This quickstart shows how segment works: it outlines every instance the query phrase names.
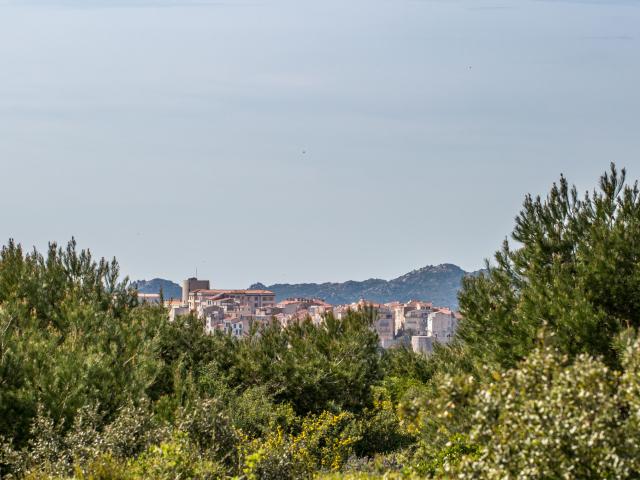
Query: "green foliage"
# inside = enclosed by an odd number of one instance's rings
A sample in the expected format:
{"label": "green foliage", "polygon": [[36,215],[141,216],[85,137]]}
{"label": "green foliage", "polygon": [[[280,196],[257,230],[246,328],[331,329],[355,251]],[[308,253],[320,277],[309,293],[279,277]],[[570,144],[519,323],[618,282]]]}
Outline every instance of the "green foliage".
{"label": "green foliage", "polygon": [[411,380],[422,383],[429,381],[433,375],[435,370],[434,364],[424,355],[416,355],[411,349],[402,346],[392,348],[385,350],[381,359],[381,365],[385,378],[401,378]]}
{"label": "green foliage", "polygon": [[350,425],[351,436],[358,439],[354,444],[354,454],[360,458],[373,457],[377,455],[400,451],[407,447],[415,442],[415,437],[401,423],[396,410],[396,406],[388,390],[384,387],[374,387],[374,402],[372,407],[367,409],[357,418]]}
{"label": "green foliage", "polygon": [[[468,461],[477,458],[480,447],[463,434],[453,434],[444,446],[427,457],[429,461],[420,460],[415,462],[409,470],[418,474],[426,476],[442,476],[456,466],[463,460]],[[420,452],[415,456],[418,458],[424,458],[426,453]]]}
{"label": "green foliage", "polygon": [[469,430],[473,422],[474,411],[472,403],[480,385],[473,376],[460,374],[455,375],[439,374],[433,381],[433,389],[404,399],[399,406],[399,416],[407,425],[408,430],[418,437],[413,465],[415,471],[421,474],[437,475],[448,462],[457,460],[459,451],[474,451],[475,445],[467,440]]}
{"label": "green foliage", "polygon": [[479,390],[473,401],[475,412],[470,437],[472,443],[482,446],[478,455],[467,458],[455,469],[467,477],[498,478],[564,478],[568,475],[572,478],[637,478],[640,474],[640,431],[637,420],[640,411],[639,380],[636,367],[640,361],[640,342],[635,342],[626,352],[623,363],[626,367],[625,373],[613,371],[600,360],[581,354],[571,364],[567,355],[550,348],[535,351],[515,369],[506,372],[495,382]]}
{"label": "green foliage", "polygon": [[209,458],[195,445],[189,440],[188,434],[177,431],[170,440],[151,447],[130,464],[128,468],[132,477],[136,479],[146,479],[171,480],[179,478],[204,480],[217,479],[224,475],[225,470],[217,463]]}
{"label": "green foliage", "polygon": [[380,357],[377,334],[371,330],[373,311],[350,312],[342,321],[328,315],[322,326],[313,326],[309,320],[285,329],[275,323],[254,331],[249,337],[239,340],[225,334],[203,335],[201,322],[192,316],[182,317],[178,321],[166,324],[160,333],[159,350],[165,367],[150,390],[152,398],[174,393],[184,382],[184,378],[189,372],[195,376],[200,393],[217,396],[229,389],[239,392],[256,387],[262,388],[268,397],[279,403],[291,404],[297,414],[318,413],[325,410],[338,411],[342,408],[356,412],[371,404],[370,386],[381,378]]}
{"label": "green foliage", "polygon": [[299,429],[300,420],[289,403],[275,403],[264,386],[257,386],[248,389],[237,395],[228,395],[226,407],[235,428],[252,438],[263,438],[270,432],[275,431],[279,428],[290,433]]}
{"label": "green foliage", "polygon": [[345,412],[335,415],[324,411],[321,415],[305,417],[300,433],[296,435],[288,435],[280,428],[262,440],[256,439],[249,443],[244,455],[244,464],[242,471],[248,479],[288,479],[311,478],[317,470],[339,470],[353,452],[353,446],[359,439],[353,436],[349,425],[355,420],[353,414]]}
{"label": "green foliage", "polygon": [[580,198],[563,177],[544,200],[527,196],[513,232],[514,248],[506,241],[485,274],[466,279],[459,299],[465,317],[453,342],[426,358],[402,347],[382,352],[372,326],[373,310],[350,311],[341,321],[329,314],[319,327],[308,321],[285,328],[276,323],[254,329],[242,340],[220,333],[206,335],[199,319],[188,315],[169,323],[165,308],[139,304],[126,279],[119,281],[117,262],[94,261],[88,251],[78,251],[73,240],[64,250],[52,244],[45,257],[35,251],[26,253],[12,241],[0,251],[0,474],[1,478],[123,480],[191,478],[277,479],[320,478],[636,478],[640,476],[640,345],[640,192],[637,185],[624,186],[624,173],[612,167],[596,191]]}
{"label": "green foliage", "polygon": [[[561,369],[569,372],[575,358],[585,362],[583,355],[587,354],[615,370],[621,370],[619,337],[622,332],[635,332],[640,326],[640,262],[640,192],[637,184],[625,186],[625,171],[620,172],[612,165],[611,170],[601,178],[599,189],[580,198],[563,176],[545,199],[527,196],[512,235],[515,247],[505,241],[486,273],[465,279],[459,298],[463,317],[455,340],[449,346],[437,348],[423,369],[424,387],[412,390],[401,388],[406,382],[406,375],[400,380],[384,379],[391,384],[399,405],[400,417],[419,438],[415,451],[414,466],[419,472],[441,475],[459,460],[459,454],[451,455],[451,448],[472,454],[486,439],[471,435],[477,421],[479,392],[500,379],[506,370],[515,368],[535,351],[553,348],[567,357]],[[523,451],[518,438],[513,438],[514,451]],[[524,412],[528,406],[515,404],[516,412]]]}
{"label": "green foliage", "polygon": [[[168,323],[165,308],[139,304],[126,279],[119,282],[117,262],[94,261],[87,250],[78,251],[74,240],[63,250],[52,244],[45,258],[36,251],[26,254],[12,240],[0,255],[0,476],[41,478],[154,478],[242,476],[244,471],[289,472],[311,475],[314,469],[337,468],[352,454],[355,441],[347,432],[371,433],[370,439],[393,430],[393,415],[388,412],[377,430],[371,389],[383,378],[377,336],[371,327],[373,311],[350,312],[343,321],[330,316],[320,328],[307,322],[287,328],[271,324],[240,340],[224,334],[205,335],[201,321],[190,315]],[[286,453],[284,463],[272,455],[279,448]],[[273,444],[273,451],[264,451],[264,444]],[[380,441],[368,450],[384,447]]]}
{"label": "green foliage", "polygon": [[222,407],[221,403],[214,399],[199,400],[187,410],[180,410],[174,428],[180,432],[186,434],[190,442],[207,457],[228,466],[232,469],[238,465],[239,460],[238,445],[240,438],[239,433],[234,427],[230,419]]}
{"label": "green foliage", "polygon": [[87,405],[97,405],[105,418],[111,418],[121,406],[144,396],[145,390],[154,379],[160,364],[155,354],[155,339],[164,315],[157,309],[136,306],[136,294],[123,282],[117,282],[118,267],[116,262],[93,261],[88,251],[78,252],[73,240],[64,251],[51,244],[46,258],[36,252],[23,254],[21,247],[11,242],[0,253],[0,397],[0,435],[10,438],[18,445],[24,445],[29,437],[29,424],[36,414],[38,404],[57,422],[70,427],[76,411]]}
{"label": "green foliage", "polygon": [[[224,384],[227,376],[231,375],[238,346],[236,340],[231,336],[219,334],[206,336],[203,332],[205,326],[201,320],[192,315],[178,316],[174,322],[163,322],[158,333],[157,349],[159,358],[162,362],[162,368],[149,388],[148,393],[151,399],[156,400],[165,395],[173,395],[180,391],[179,404],[188,400],[186,378],[189,374],[198,377],[202,387],[206,387],[206,380],[199,378],[204,368],[209,364],[214,365],[218,368],[212,373],[212,380],[217,380],[219,375]],[[208,392],[214,394],[218,392]]]}
{"label": "green foliage", "polygon": [[327,474],[322,474],[317,477],[318,480],[403,480],[421,478],[417,476],[407,475],[397,472],[374,473],[366,472],[351,472],[353,473]]}
{"label": "green foliage", "polygon": [[377,334],[371,329],[373,312],[369,311],[350,312],[344,319],[338,320],[329,313],[321,326],[314,326],[309,320],[283,329],[277,322],[264,328],[245,341],[240,342],[232,371],[231,386],[265,385],[276,401],[290,403],[298,414],[317,413],[327,410],[332,411],[347,410],[357,412],[371,403],[370,386],[381,378],[380,359]]}
{"label": "green foliage", "polygon": [[546,199],[527,196],[512,235],[518,246],[514,251],[507,241],[495,256],[495,265],[489,266],[487,274],[465,279],[459,302],[465,319],[460,326],[458,338],[475,363],[494,363],[503,367],[512,367],[537,346],[537,332],[544,327],[549,342],[572,356],[583,352],[601,356],[612,366],[617,360],[611,341],[623,328],[640,326],[640,248],[640,192],[637,184],[625,186],[625,171],[619,172],[612,164],[610,172],[602,176],[599,189],[580,198],[575,187],[571,188],[564,176],[554,185]]}
{"label": "green foliage", "polygon": [[10,444],[5,444],[1,453],[2,464],[15,476],[32,475],[65,476],[74,471],[76,465],[83,465],[106,453],[111,458],[126,458],[133,457],[164,436],[165,432],[154,423],[153,418],[145,407],[137,407],[130,405],[122,407],[114,420],[105,426],[103,417],[95,407],[87,406],[80,409],[77,413],[71,428],[65,429],[46,414],[41,406],[31,425],[29,442],[24,448],[16,449]]}
{"label": "green foliage", "polygon": [[314,462],[305,451],[300,451],[289,437],[284,434],[280,428],[275,433],[268,434],[263,441],[257,439],[250,442],[246,442],[243,463],[241,470],[243,477],[249,480],[289,480],[313,478]]}

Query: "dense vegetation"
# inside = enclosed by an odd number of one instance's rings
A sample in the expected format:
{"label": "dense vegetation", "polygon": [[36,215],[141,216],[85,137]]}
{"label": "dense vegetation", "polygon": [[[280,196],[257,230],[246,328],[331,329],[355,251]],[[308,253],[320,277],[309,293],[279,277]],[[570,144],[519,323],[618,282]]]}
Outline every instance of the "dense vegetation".
{"label": "dense vegetation", "polygon": [[48,253],[26,252],[11,240],[0,252],[0,475],[4,478],[56,479],[229,478],[247,479],[326,478],[419,478],[637,478],[640,474],[640,341],[636,332],[640,323],[640,194],[637,184],[625,185],[625,174],[612,167],[595,191],[580,197],[563,177],[545,199],[527,197],[513,232],[514,247],[506,241],[485,274],[465,279],[459,300],[464,318],[454,343],[425,358],[403,349],[381,351],[371,325],[375,311],[352,312],[342,321],[328,315],[324,325],[267,326],[240,340],[222,334],[205,335],[200,320],[187,316],[171,324],[163,307],[140,305],[127,279],[119,281],[117,262],[96,261],[72,242],[64,249],[51,244]]}

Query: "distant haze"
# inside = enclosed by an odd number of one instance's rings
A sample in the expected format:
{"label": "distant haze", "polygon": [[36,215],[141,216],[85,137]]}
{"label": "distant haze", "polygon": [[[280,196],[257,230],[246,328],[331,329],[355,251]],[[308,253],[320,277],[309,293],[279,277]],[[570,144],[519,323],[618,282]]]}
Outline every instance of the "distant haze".
{"label": "distant haze", "polygon": [[[467,275],[476,275],[482,272],[465,272],[455,265],[443,264],[436,266],[428,266],[417,269],[389,281],[381,279],[368,279],[364,281],[349,281],[341,283],[332,282],[322,283],[283,284],[265,285],[261,283],[252,284],[249,288],[262,290],[267,289],[275,293],[276,302],[291,298],[312,298],[324,300],[334,305],[354,303],[364,299],[370,302],[383,303],[396,301],[405,302],[412,300],[432,301],[436,306],[458,307],[457,295],[461,286],[462,278]],[[150,294],[162,294],[165,299],[180,299],[182,295],[181,285],[171,280],[156,278],[151,280],[133,281],[132,285],[141,293]]]}
{"label": "distant haze", "polygon": [[97,255],[117,256],[125,273],[136,279],[160,277],[178,280],[197,273],[217,287],[244,287],[257,281],[269,284],[395,277],[425,264],[455,263],[468,271],[477,270],[510,231],[525,192],[544,193],[562,171],[582,189],[592,188],[611,160],[628,167],[631,178],[640,177],[640,1],[328,0],[253,1],[0,0],[0,241],[13,237],[28,247],[44,248],[48,239],[64,242],[74,235],[82,247],[91,247]]}

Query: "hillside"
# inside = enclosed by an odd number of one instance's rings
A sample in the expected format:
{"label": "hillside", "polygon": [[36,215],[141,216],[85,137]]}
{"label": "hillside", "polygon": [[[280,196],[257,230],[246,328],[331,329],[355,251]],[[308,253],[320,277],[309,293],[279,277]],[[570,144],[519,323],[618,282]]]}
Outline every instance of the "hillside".
{"label": "hillside", "polygon": [[[355,302],[363,298],[374,302],[405,301],[416,299],[431,301],[440,306],[457,307],[457,293],[460,287],[461,279],[466,275],[472,274],[453,264],[442,264],[435,266],[427,266],[413,271],[391,280],[375,279],[370,279],[362,281],[330,282],[325,283],[277,284],[268,286],[261,283],[252,284],[250,288],[267,289],[275,292],[277,301],[292,297],[319,298],[333,304],[345,304]],[[137,290],[142,293],[158,293],[162,287],[164,298],[181,298],[181,286],[169,280],[155,278],[151,280],[139,280],[132,283]]]}
{"label": "hillside", "polygon": [[435,305],[457,307],[457,293],[460,287],[461,279],[469,273],[454,264],[443,264],[435,266],[426,266],[408,273],[392,280],[372,279],[361,281],[349,281],[341,283],[329,283],[277,284],[266,286],[260,283],[254,284],[250,288],[265,288],[274,291],[278,300],[293,297],[310,297],[321,298],[332,304],[342,304],[355,302],[363,298],[369,300],[382,303],[392,301],[407,301],[413,299],[433,301]]}
{"label": "hillside", "polygon": [[165,299],[178,299],[182,297],[182,290],[181,286],[169,280],[157,278],[149,280],[140,280],[132,282],[132,286],[141,293],[159,293],[162,288],[163,295]]}

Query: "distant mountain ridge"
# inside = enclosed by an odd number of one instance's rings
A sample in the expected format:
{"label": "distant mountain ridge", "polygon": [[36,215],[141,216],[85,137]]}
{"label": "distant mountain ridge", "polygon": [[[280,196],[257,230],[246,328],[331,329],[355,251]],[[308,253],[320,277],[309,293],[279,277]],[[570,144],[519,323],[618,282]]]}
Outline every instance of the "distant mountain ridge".
{"label": "distant mountain ridge", "polygon": [[150,294],[154,294],[158,293],[162,290],[164,299],[182,299],[182,287],[179,285],[169,280],[159,278],[155,278],[150,280],[140,280],[132,282],[132,286],[141,293]]}
{"label": "distant mountain ridge", "polygon": [[249,288],[266,289],[273,291],[276,295],[277,300],[294,297],[309,297],[320,298],[332,304],[349,304],[364,299],[379,303],[398,301],[404,302],[417,299],[431,301],[436,305],[457,308],[458,304],[457,294],[461,286],[462,278],[468,275],[475,275],[479,272],[467,272],[456,265],[448,264],[430,265],[413,271],[391,280],[375,279],[370,279],[362,281],[348,281],[340,283],[326,283],[276,284],[268,286],[261,283],[254,284]]}
{"label": "distant mountain ridge", "polygon": [[[360,281],[291,284],[274,284],[269,286],[259,283],[251,285],[250,289],[267,289],[275,292],[277,302],[287,298],[301,297],[306,298],[320,298],[332,304],[348,304],[364,299],[379,303],[398,301],[420,300],[431,301],[436,305],[458,308],[457,294],[461,285],[462,278],[468,275],[475,275],[479,272],[467,272],[456,265],[447,263],[438,265],[430,265],[413,271],[391,280],[371,279]],[[161,287],[165,298],[181,298],[181,285],[166,279],[155,278],[151,280],[139,280],[131,283],[140,293],[159,293]]]}

